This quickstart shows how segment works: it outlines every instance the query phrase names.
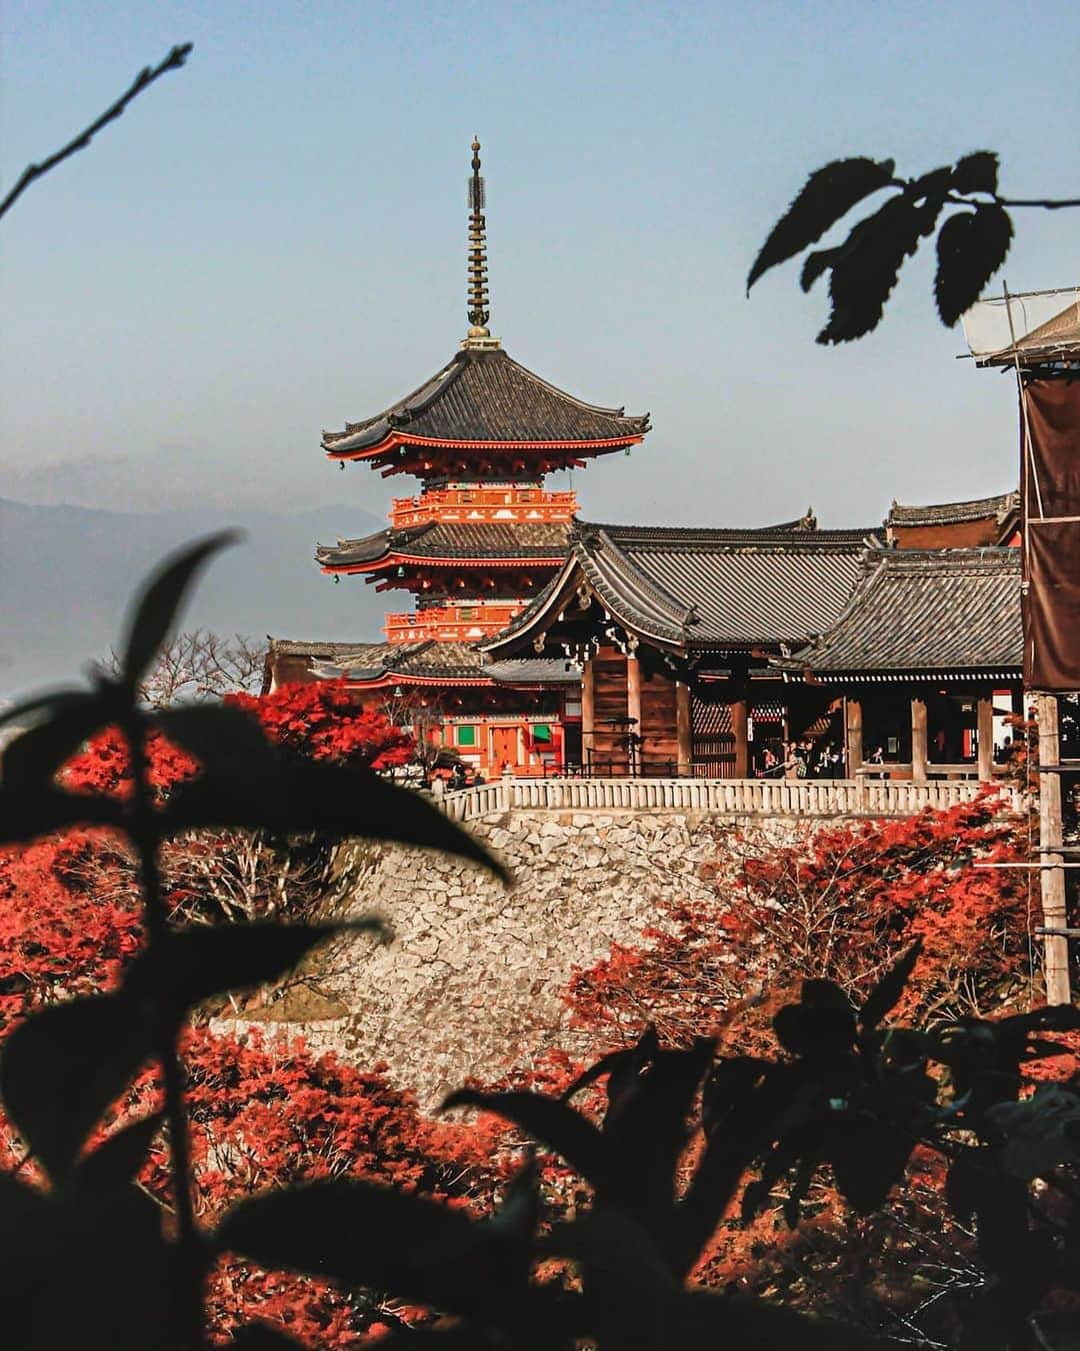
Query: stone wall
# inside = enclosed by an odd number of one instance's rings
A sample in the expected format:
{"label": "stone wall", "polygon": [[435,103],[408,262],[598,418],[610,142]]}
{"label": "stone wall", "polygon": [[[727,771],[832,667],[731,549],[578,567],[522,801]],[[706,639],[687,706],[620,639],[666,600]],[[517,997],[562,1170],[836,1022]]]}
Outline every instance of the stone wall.
{"label": "stone wall", "polygon": [[[393,846],[349,846],[356,878],[351,913],[379,910],[394,930],[390,944],[376,947],[365,937],[330,955],[316,982],[325,1007],[341,1016],[277,1026],[303,1035],[313,1050],[334,1049],[360,1066],[386,1060],[396,1082],[414,1088],[428,1107],[469,1076],[488,1081],[537,1050],[573,1042],[560,996],[574,965],[591,965],[617,942],[632,942],[659,917],[658,902],[715,886],[701,866],[730,854],[724,839],[747,824],[709,814],[562,813],[518,810],[473,820],[468,827],[506,861],[517,881],[509,890],[480,869],[437,854]],[[763,843],[790,837],[797,827],[790,818],[753,826]]]}

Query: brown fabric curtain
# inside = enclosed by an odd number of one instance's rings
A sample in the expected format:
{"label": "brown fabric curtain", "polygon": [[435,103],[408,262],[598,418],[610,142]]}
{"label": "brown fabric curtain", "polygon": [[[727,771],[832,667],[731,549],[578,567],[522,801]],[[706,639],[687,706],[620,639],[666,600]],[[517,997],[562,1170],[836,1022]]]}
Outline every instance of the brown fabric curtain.
{"label": "brown fabric curtain", "polygon": [[1080,520],[1054,520],[1063,517],[1080,517],[1080,380],[1076,379],[1030,379],[1025,383],[1026,419],[1021,417],[1023,498],[1025,553],[1024,629],[1025,683],[1028,688],[1049,692],[1080,691]]}

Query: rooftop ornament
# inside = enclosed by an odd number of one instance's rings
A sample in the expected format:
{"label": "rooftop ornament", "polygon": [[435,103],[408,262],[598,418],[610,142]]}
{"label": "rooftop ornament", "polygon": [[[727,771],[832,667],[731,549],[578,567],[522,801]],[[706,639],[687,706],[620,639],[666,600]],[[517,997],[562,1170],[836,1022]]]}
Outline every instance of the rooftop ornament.
{"label": "rooftop ornament", "polygon": [[481,161],[479,155],[480,143],[475,137],[472,143],[472,174],[468,182],[468,199],[470,210],[468,284],[468,315],[470,326],[467,336],[461,344],[463,348],[474,350],[491,350],[500,348],[500,340],[492,337],[488,328],[489,310],[486,253],[486,221],[483,211],[485,204],[485,183],[480,173]]}

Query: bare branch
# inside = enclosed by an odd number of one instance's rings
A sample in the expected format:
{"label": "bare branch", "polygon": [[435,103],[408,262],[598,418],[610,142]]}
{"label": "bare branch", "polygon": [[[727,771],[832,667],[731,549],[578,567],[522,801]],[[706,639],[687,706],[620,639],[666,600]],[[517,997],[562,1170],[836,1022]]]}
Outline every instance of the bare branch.
{"label": "bare branch", "polygon": [[193,48],[193,43],[184,43],[173,47],[158,67],[144,68],[123,95],[93,122],[65,146],[40,163],[28,165],[14,186],[0,204],[0,218],[4,215],[28,186],[71,155],[89,146],[94,135],[112,121],[120,117],[130,103],[163,74],[182,66]]}

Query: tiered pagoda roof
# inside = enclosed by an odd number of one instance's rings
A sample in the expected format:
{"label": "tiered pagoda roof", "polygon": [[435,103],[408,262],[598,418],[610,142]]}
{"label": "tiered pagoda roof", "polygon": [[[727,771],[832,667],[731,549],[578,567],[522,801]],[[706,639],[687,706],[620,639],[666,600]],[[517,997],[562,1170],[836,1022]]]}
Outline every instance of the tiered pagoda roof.
{"label": "tiered pagoda roof", "polygon": [[[499,347],[464,347],[450,362],[415,391],[376,416],[347,425],[342,432],[324,433],[323,446],[330,458],[367,460],[396,469],[395,456],[405,462],[404,448],[480,451],[485,449],[569,452],[568,463],[577,458],[572,452],[606,453],[640,441],[649,429],[648,415],[626,417],[624,410],[599,407],[575,398],[523,367]],[[414,457],[409,457],[409,472],[415,471]]]}
{"label": "tiered pagoda roof", "polygon": [[870,550],[864,559],[857,585],[841,615],[821,636],[787,658],[773,659],[776,667],[820,681],[872,681],[952,678],[1017,679],[1021,675],[1023,644],[1020,601],[1021,558],[1019,549],[994,547],[950,550]]}
{"label": "tiered pagoda roof", "polygon": [[317,545],[316,558],[324,571],[338,573],[382,572],[388,568],[406,564],[422,564],[427,567],[452,566],[457,567],[497,560],[500,566],[511,566],[517,561],[558,566],[566,558],[570,523],[527,522],[512,524],[486,523],[447,523],[438,521],[398,530],[388,528],[359,539],[339,540],[335,546]]}
{"label": "tiered pagoda roof", "polygon": [[495,657],[508,655],[530,640],[537,642],[560,615],[594,596],[608,615],[626,629],[658,647],[686,653],[692,650],[748,650],[758,646],[800,643],[835,620],[843,610],[859,572],[859,559],[876,538],[869,530],[818,530],[810,514],[798,522],[749,530],[630,526],[575,522],[568,557],[560,572],[505,631],[480,645]]}
{"label": "tiered pagoda roof", "polygon": [[357,686],[454,686],[538,688],[554,685],[577,683],[579,676],[564,660],[531,658],[505,661],[483,665],[480,653],[472,645],[429,641],[411,644],[393,643],[321,643],[271,639],[269,660],[278,663],[290,657],[304,659],[311,674],[324,679],[344,678]]}

